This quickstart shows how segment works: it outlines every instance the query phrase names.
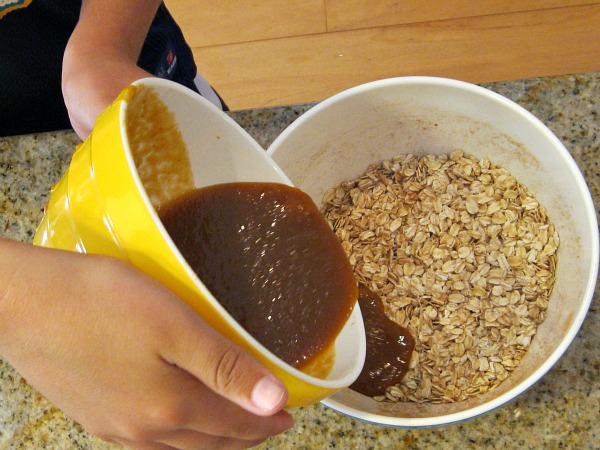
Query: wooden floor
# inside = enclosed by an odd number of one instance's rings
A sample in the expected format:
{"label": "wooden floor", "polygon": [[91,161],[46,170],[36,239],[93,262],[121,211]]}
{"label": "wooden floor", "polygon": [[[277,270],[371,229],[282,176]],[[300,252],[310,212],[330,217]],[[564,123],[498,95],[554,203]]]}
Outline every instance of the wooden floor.
{"label": "wooden floor", "polygon": [[192,48],[200,71],[220,93],[232,109],[240,109],[318,101],[355,85],[382,78],[411,75],[428,75],[454,78],[477,83],[600,70],[600,1],[568,0],[505,0],[489,1],[457,0],[218,0],[166,0],[167,5],[182,28]]}

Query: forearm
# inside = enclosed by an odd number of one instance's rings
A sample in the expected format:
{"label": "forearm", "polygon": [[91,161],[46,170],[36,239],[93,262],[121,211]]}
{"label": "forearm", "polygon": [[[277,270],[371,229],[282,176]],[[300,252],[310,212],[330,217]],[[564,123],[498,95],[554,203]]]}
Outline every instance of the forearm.
{"label": "forearm", "polygon": [[[63,265],[70,260],[66,252],[38,247],[0,237],[0,354],[10,361],[18,352],[21,356],[29,352],[26,344],[31,342],[31,333],[51,322],[55,314],[64,314],[60,304],[60,299],[69,295],[62,281],[54,278],[63,267],[65,271],[72,271],[74,266]],[[74,273],[68,277],[76,277]]]}
{"label": "forearm", "polygon": [[4,238],[0,238],[0,355],[3,355],[3,349],[8,339],[8,332],[10,324],[14,321],[14,314],[12,311],[14,308],[14,291],[15,283],[18,283],[18,266],[21,260],[15,259],[17,246],[23,245]]}
{"label": "forearm", "polygon": [[106,54],[125,58],[136,63],[149,28],[160,4],[160,0],[84,0],[78,24],[71,39],[70,46],[78,51],[94,54]]}
{"label": "forearm", "polygon": [[66,47],[63,61],[62,84],[63,94],[73,126],[83,140],[90,132],[98,115],[115,99],[124,87],[136,80],[150,75],[137,66],[137,61],[152,21],[160,4],[160,0],[84,0],[79,21]]}
{"label": "forearm", "polygon": [[[37,250],[42,250],[29,245],[4,238],[0,238],[0,355],[7,357],[19,346],[18,342],[22,342],[22,334],[26,332],[28,325],[36,310],[34,303],[37,299],[31,295],[35,290],[33,283],[35,279],[35,274],[41,269],[37,264],[40,260],[37,254]],[[42,279],[44,274],[39,274],[38,279]]]}

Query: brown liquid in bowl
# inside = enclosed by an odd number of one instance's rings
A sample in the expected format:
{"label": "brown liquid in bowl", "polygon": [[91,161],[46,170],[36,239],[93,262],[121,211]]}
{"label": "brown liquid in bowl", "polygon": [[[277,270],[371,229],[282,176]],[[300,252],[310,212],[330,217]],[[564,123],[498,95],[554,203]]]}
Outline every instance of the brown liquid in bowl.
{"label": "brown liquid in bowl", "polygon": [[329,358],[332,344],[349,317],[356,302],[358,291],[351,267],[338,240],[310,197],[299,189],[276,183],[227,183],[193,190],[160,207],[159,215],[170,236],[188,263],[204,284],[239,324],[268,349],[286,362],[300,369],[311,364],[318,356]]}

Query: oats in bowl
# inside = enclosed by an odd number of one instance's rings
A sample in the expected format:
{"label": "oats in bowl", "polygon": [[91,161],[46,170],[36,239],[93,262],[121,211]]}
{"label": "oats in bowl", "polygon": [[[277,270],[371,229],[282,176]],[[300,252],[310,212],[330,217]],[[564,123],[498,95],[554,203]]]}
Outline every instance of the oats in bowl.
{"label": "oats in bowl", "polygon": [[[596,211],[584,178],[568,150],[547,126],[529,112],[507,98],[479,86],[455,80],[430,77],[401,77],[371,82],[346,90],[316,105],[296,120],[269,147],[268,152],[293,183],[320,204],[327,189],[361,177],[370,164],[388,160],[387,166],[402,165],[398,182],[423,180],[413,187],[423,189],[404,193],[378,172],[392,171],[385,166],[362,179],[360,187],[374,183],[370,196],[379,195],[380,211],[370,215],[360,203],[360,188],[351,195],[351,186],[327,198],[348,205],[336,211],[339,228],[351,213],[374,227],[345,231],[347,253],[357,253],[354,262],[376,287],[380,296],[392,296],[386,301],[391,318],[399,315],[425,345],[440,341],[445,344],[426,353],[417,348],[418,359],[394,396],[434,395],[441,400],[385,402],[346,388],[321,401],[325,406],[358,419],[389,426],[414,428],[446,425],[476,418],[508,403],[533,386],[558,362],[578,333],[592,301],[600,261]],[[494,388],[461,401],[446,401],[470,390],[461,386],[464,378],[479,378],[483,386],[498,383]],[[453,170],[432,177],[430,186],[423,182],[430,168],[426,165],[453,165]],[[393,216],[386,195],[400,191],[402,202]],[[528,350],[511,357],[501,342],[515,342]],[[537,204],[543,205],[554,226],[534,225],[544,221]],[[429,211],[419,220],[413,217],[416,203]],[[510,175],[535,195],[535,200],[512,181]],[[435,361],[446,361],[448,367],[435,367]],[[454,154],[455,162],[448,156],[459,148],[464,154]],[[415,154],[392,160],[401,152]],[[467,154],[477,159],[477,164],[469,162]],[[509,172],[491,166],[488,159]],[[506,202],[506,211],[494,210]],[[470,325],[455,325],[457,318]],[[373,248],[364,248],[361,238]],[[479,392],[481,388],[472,383],[471,388]],[[447,307],[440,313],[440,301]],[[497,188],[502,195],[491,195]],[[506,340],[493,342],[499,336]]]}
{"label": "oats in bowl", "polygon": [[554,283],[559,237],[545,210],[523,184],[519,183],[511,173],[486,158],[477,159],[458,150],[450,154],[418,156],[403,154],[369,167],[364,175],[336,186],[325,193],[322,210],[345,249],[359,282],[380,295],[384,302],[388,316],[411,332],[416,342],[408,372],[401,383],[390,387],[377,400],[442,403],[460,401],[483,394],[496,387],[515,370],[544,319]]}

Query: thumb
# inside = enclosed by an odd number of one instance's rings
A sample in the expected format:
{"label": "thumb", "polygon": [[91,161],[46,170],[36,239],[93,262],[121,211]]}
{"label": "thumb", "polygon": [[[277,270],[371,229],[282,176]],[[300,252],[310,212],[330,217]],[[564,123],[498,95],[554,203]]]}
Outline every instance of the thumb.
{"label": "thumb", "polygon": [[178,341],[185,344],[181,347],[177,359],[170,361],[195,376],[213,391],[251,412],[261,416],[270,416],[284,408],[287,402],[288,394],[286,389],[282,382],[278,379],[255,358],[239,346],[219,334],[198,316],[196,316],[197,321],[192,331],[193,335]]}

